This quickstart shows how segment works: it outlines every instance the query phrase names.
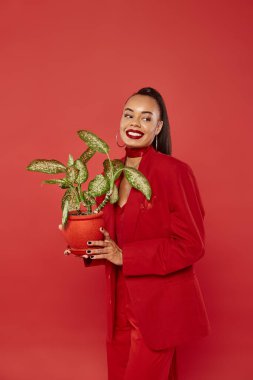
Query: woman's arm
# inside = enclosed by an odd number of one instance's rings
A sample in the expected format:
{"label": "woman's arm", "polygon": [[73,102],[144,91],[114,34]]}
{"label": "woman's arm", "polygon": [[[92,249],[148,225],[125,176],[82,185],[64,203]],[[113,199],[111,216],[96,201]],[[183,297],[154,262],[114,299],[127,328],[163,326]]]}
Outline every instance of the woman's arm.
{"label": "woman's arm", "polygon": [[123,254],[123,271],[125,275],[130,276],[148,275],[150,274],[163,275],[177,271],[191,265],[202,257],[205,251],[205,234],[203,220],[205,214],[195,177],[190,166],[184,163],[184,165],[180,165],[173,182],[172,197],[172,208],[170,216],[171,222],[171,231],[168,237],[140,240],[123,244],[122,248]]}

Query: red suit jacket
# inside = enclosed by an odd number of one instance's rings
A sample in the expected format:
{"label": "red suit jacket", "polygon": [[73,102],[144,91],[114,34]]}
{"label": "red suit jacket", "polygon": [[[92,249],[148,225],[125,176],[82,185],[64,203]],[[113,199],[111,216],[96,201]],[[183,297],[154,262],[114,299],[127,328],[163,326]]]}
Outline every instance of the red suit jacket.
{"label": "red suit jacket", "polygon": [[[205,213],[194,174],[189,165],[177,158],[160,153],[152,147],[144,154],[138,168],[149,180],[152,190],[151,200],[147,201],[144,195],[132,187],[125,208],[125,242],[122,247],[123,257],[123,272],[128,289],[134,313],[139,323],[139,327],[146,343],[151,349],[161,349],[173,347],[199,337],[209,335],[211,329],[199,283],[194,268],[193,264],[203,256],[205,251],[205,234],[203,222]],[[115,305],[115,281],[117,266],[105,259],[95,260],[90,264],[84,259],[85,266],[93,266],[105,264],[107,291],[107,341],[111,340],[113,336],[113,328]],[[115,206],[109,203],[103,208],[105,225],[112,239],[116,241],[114,214]],[[117,187],[120,183],[122,175],[116,182]],[[96,198],[100,203],[105,196]],[[124,156],[121,160],[126,161]]]}

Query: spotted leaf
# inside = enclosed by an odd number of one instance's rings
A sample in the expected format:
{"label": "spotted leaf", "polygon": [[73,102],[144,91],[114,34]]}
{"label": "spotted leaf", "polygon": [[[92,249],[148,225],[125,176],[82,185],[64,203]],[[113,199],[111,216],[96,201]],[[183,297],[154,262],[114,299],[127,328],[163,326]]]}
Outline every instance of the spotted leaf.
{"label": "spotted leaf", "polygon": [[113,204],[117,202],[119,198],[118,189],[116,185],[114,183],[112,194],[110,196],[110,203]]}
{"label": "spotted leaf", "polygon": [[39,172],[51,174],[61,173],[66,171],[66,166],[57,160],[51,159],[52,160],[42,159],[35,159],[27,166],[27,170],[37,172]]}
{"label": "spotted leaf", "polygon": [[74,159],[72,155],[70,153],[69,156],[67,166],[69,167],[73,165],[74,163]]}
{"label": "spotted leaf", "polygon": [[88,171],[86,165],[79,159],[78,158],[75,162],[75,166],[79,171],[79,172],[75,180],[75,181],[77,184],[81,184],[85,182],[88,178]]}
{"label": "spotted leaf", "polygon": [[151,187],[147,179],[141,172],[134,168],[130,167],[125,167],[124,170],[126,178],[132,187],[133,187],[142,192],[145,197],[149,200],[150,200],[152,192]]}
{"label": "spotted leaf", "polygon": [[90,148],[89,148],[85,150],[80,157],[80,160],[85,164],[91,159],[96,152],[96,151]]}
{"label": "spotted leaf", "polygon": [[67,198],[64,203],[62,215],[62,223],[63,227],[66,225],[68,217],[68,210],[69,202]]}
{"label": "spotted leaf", "polygon": [[109,149],[109,147],[107,143],[101,139],[95,134],[89,131],[85,130],[80,130],[77,132],[79,136],[92,150],[97,151],[101,153],[108,153]]}
{"label": "spotted leaf", "polygon": [[78,198],[76,190],[72,188],[68,188],[70,189],[67,189],[62,198],[61,207],[63,211],[65,203],[67,200],[68,202],[68,211],[77,210],[80,208],[80,202]]}
{"label": "spotted leaf", "polygon": [[108,178],[102,175],[103,174],[98,174],[89,184],[88,189],[91,195],[94,197],[100,196],[106,193],[110,188],[110,184]]}
{"label": "spotted leaf", "polygon": [[67,167],[66,172],[66,177],[67,181],[71,183],[72,185],[75,182],[77,177],[79,173],[78,169],[73,165],[69,167]]}
{"label": "spotted leaf", "polygon": [[91,205],[96,203],[96,201],[94,197],[87,191],[83,191],[83,195],[84,203],[87,205]]}
{"label": "spotted leaf", "polygon": [[[124,166],[123,162],[121,160],[117,159],[115,159],[110,162],[109,159],[105,159],[103,163],[105,175],[107,176],[111,183],[113,179],[113,177],[115,181],[121,175],[122,171],[118,169],[122,169]],[[118,174],[115,175],[115,173],[116,173]],[[114,178],[114,174],[115,176]]]}

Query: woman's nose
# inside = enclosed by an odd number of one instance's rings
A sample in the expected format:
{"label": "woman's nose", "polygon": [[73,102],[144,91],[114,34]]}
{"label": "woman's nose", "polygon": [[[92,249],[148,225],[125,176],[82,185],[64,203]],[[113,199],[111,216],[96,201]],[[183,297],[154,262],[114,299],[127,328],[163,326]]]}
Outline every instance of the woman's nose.
{"label": "woman's nose", "polygon": [[140,127],[140,121],[137,119],[133,119],[131,123],[131,126]]}

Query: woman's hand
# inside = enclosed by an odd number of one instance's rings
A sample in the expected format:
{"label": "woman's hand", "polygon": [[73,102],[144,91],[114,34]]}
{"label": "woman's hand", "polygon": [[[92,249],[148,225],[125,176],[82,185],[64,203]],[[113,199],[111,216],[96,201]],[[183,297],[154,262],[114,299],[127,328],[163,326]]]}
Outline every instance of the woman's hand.
{"label": "woman's hand", "polygon": [[[107,231],[102,227],[101,226],[100,230],[104,235],[105,236],[105,240],[93,241],[89,241],[88,244],[91,248],[92,245],[96,246],[100,246],[104,248],[94,249],[88,249],[85,251],[89,254],[81,255],[73,255],[79,258],[86,258],[90,257],[92,259],[106,259],[110,261],[116,265],[123,265],[123,260],[122,251],[118,246],[110,237],[108,231]],[[67,248],[64,252],[64,255],[68,255],[71,254],[71,250]],[[62,224],[61,223],[58,227],[61,231],[62,229]]]}
{"label": "woman's hand", "polygon": [[[105,236],[105,240],[93,241],[89,241],[88,244],[90,246],[94,245],[104,247],[102,248],[90,249],[86,250],[86,251],[93,260],[96,259],[106,259],[116,265],[123,265],[123,258],[122,251],[118,246],[110,237],[108,231],[107,231],[102,227],[101,226],[100,230],[104,235]],[[87,259],[87,254],[80,257],[86,257]]]}

